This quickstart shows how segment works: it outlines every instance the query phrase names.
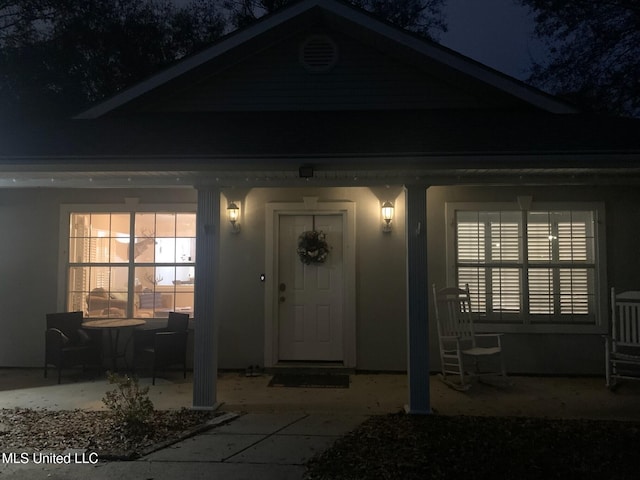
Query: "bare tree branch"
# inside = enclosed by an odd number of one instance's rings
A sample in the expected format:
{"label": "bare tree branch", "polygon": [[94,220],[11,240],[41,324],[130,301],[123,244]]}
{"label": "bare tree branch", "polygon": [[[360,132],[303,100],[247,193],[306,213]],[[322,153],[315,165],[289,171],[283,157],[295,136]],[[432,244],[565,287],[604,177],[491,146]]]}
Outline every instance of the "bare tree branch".
{"label": "bare tree branch", "polygon": [[640,76],[640,2],[628,0],[609,0],[595,2],[591,0],[520,0],[522,4],[531,8],[536,22],[535,34],[548,44],[553,55],[549,62],[533,64],[529,81],[540,87],[578,102],[585,108],[632,116],[640,116],[640,84],[637,80]]}

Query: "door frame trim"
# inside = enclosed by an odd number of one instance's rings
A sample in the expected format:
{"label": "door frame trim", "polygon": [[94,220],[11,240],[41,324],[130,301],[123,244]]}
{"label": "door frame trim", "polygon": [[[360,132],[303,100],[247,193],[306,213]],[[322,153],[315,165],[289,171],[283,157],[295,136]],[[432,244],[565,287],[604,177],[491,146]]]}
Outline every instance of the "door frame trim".
{"label": "door frame trim", "polygon": [[343,297],[343,361],[344,367],[355,368],[356,364],[356,279],[355,270],[356,210],[354,202],[318,202],[316,197],[305,197],[303,202],[284,202],[266,203],[265,267],[265,283],[264,366],[268,368],[276,366],[278,362],[279,337],[277,303],[275,299],[277,295],[276,277],[278,262],[279,228],[280,216],[291,215],[341,215],[343,223],[343,266],[344,270]]}

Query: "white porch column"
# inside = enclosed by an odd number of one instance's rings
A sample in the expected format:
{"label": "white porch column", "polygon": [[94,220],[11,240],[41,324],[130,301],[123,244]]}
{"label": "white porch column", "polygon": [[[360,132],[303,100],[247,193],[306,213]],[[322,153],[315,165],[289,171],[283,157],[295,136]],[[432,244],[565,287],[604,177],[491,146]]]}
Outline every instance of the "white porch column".
{"label": "white porch column", "polygon": [[428,311],[427,251],[426,226],[426,185],[407,185],[406,189],[407,267],[407,286],[408,304],[407,308],[408,322],[408,373],[409,395],[408,413],[417,414],[431,414],[430,397],[429,370],[429,334]]}
{"label": "white porch column", "polygon": [[217,397],[218,343],[217,335],[218,320],[216,316],[216,292],[219,263],[220,189],[213,187],[198,187],[198,194],[196,244],[194,330],[193,408],[211,409],[216,407]]}

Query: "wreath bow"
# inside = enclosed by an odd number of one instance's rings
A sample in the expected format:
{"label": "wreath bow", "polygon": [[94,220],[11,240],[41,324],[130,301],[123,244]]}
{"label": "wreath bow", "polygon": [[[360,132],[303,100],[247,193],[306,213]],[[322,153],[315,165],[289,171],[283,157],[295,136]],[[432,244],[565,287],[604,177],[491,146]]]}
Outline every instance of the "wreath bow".
{"label": "wreath bow", "polygon": [[307,265],[313,264],[321,264],[325,262],[329,253],[330,249],[326,241],[326,235],[321,231],[312,230],[303,232],[299,235],[297,252],[301,261]]}

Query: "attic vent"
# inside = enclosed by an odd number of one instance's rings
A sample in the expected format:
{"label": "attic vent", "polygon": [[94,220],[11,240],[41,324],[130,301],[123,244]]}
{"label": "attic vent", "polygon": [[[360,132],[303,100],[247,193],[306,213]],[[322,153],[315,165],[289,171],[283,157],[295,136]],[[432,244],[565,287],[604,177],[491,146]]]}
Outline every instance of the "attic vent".
{"label": "attic vent", "polygon": [[327,36],[323,35],[314,35],[307,38],[302,45],[300,51],[300,61],[305,68],[312,72],[325,72],[331,70],[337,62],[338,56],[338,50],[337,46],[333,40]]}

